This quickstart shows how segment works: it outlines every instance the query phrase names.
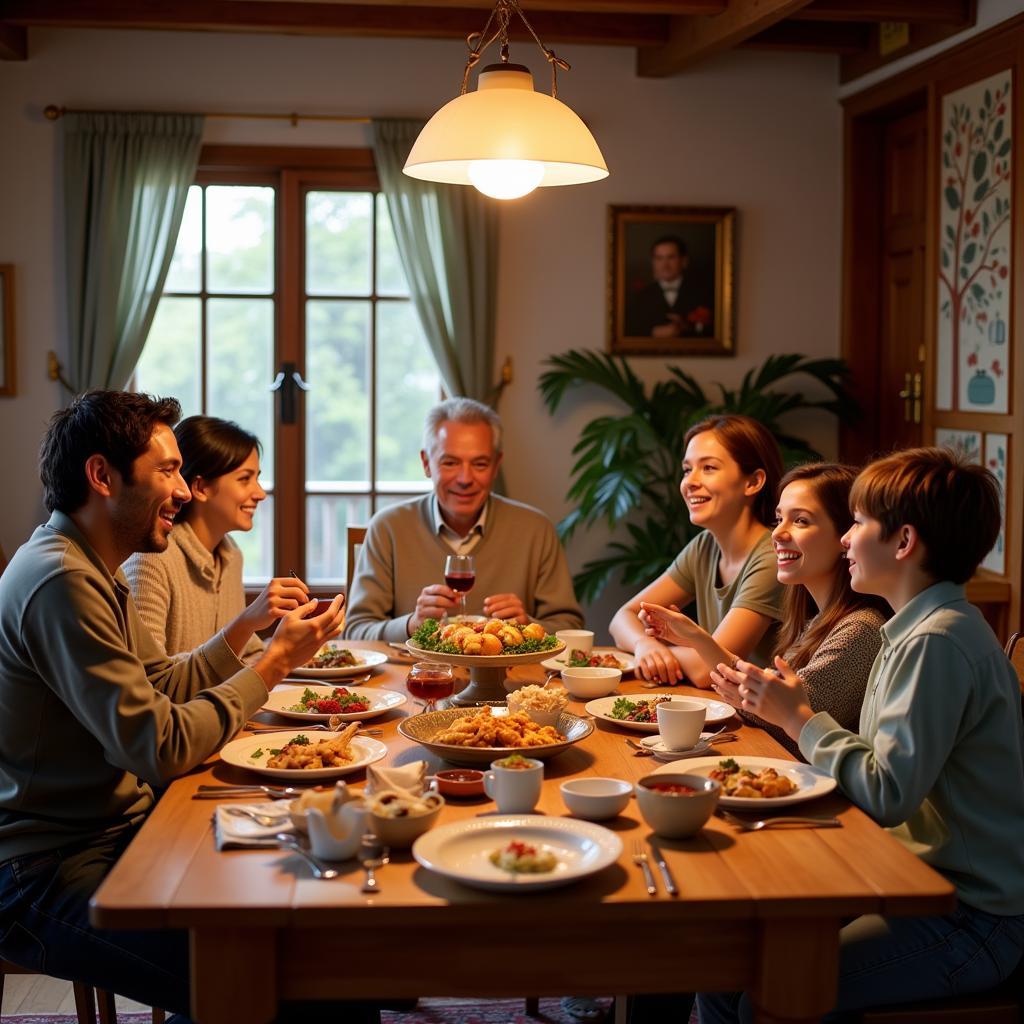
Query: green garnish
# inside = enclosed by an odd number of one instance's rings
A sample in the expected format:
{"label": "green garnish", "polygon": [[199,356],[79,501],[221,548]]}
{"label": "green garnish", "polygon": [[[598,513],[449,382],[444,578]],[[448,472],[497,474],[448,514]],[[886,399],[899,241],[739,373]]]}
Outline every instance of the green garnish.
{"label": "green garnish", "polygon": [[263,756],[264,752],[262,748],[259,748],[250,755],[250,759],[255,759]]}
{"label": "green garnish", "polygon": [[615,700],[611,710],[611,717],[618,719],[624,719],[637,708],[637,704],[624,697],[620,697]]}
{"label": "green garnish", "polygon": [[268,753],[272,756],[277,756],[282,752],[282,748],[271,748]]}
{"label": "green garnish", "polygon": [[719,761],[719,768],[728,772],[734,772],[740,770],[740,767],[736,761],[732,758],[724,759]]}
{"label": "green garnish", "polygon": [[300,734],[291,739],[290,744],[295,745],[309,745],[310,741],[307,736],[303,734]]}

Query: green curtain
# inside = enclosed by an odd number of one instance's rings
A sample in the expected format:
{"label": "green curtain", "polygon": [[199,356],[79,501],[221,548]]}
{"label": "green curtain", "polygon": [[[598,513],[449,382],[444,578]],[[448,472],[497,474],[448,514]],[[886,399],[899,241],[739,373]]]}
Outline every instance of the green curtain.
{"label": "green curtain", "polygon": [[178,114],[82,113],[64,115],[62,123],[66,277],[71,384],[79,391],[92,387],[121,388],[126,385],[142,352],[170,266],[188,192],[197,170],[204,118]]}
{"label": "green curtain", "polygon": [[373,122],[373,143],[376,166],[394,229],[398,250],[409,284],[411,296],[447,392],[454,396],[466,396],[494,404],[497,394],[493,375],[497,265],[497,204],[468,187],[425,182],[405,176],[401,171],[424,121],[376,118]]}

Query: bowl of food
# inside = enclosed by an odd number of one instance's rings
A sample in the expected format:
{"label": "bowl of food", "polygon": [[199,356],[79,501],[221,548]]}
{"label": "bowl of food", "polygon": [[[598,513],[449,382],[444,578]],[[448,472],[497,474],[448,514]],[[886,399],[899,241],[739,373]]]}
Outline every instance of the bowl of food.
{"label": "bowl of food", "polygon": [[633,788],[629,782],[613,778],[589,777],[590,778],[571,779],[562,783],[560,789],[564,803],[573,816],[593,821],[607,820],[620,814],[628,804]]}
{"label": "bowl of food", "polygon": [[382,790],[367,799],[369,829],[386,845],[395,848],[406,848],[434,825],[445,802],[443,797],[437,792],[427,791],[418,797],[396,790]]}
{"label": "bowl of food", "polygon": [[435,773],[433,777],[438,792],[447,797],[463,798],[480,796],[484,794],[483,779],[484,772],[476,769],[460,768],[442,770]]}
{"label": "bowl of food", "polygon": [[691,837],[700,830],[714,811],[722,790],[718,781],[701,776],[681,773],[653,773],[640,779],[635,786],[637,801],[643,819],[657,835],[672,839]]}
{"label": "bowl of food", "polygon": [[510,692],[507,703],[510,713],[523,713],[539,725],[556,727],[560,716],[567,706],[569,696],[562,686],[547,686],[529,685]]}
{"label": "bowl of food", "polygon": [[561,669],[561,676],[564,686],[573,697],[580,700],[590,700],[609,695],[616,690],[623,674],[620,669],[605,667],[566,667]]}

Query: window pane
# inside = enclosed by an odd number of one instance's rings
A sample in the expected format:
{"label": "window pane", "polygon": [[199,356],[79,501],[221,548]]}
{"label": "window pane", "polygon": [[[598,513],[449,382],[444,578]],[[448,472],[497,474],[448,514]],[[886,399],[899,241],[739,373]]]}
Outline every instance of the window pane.
{"label": "window pane", "polygon": [[200,392],[200,373],[201,303],[199,299],[165,297],[160,300],[154,320],[135,373],[135,383],[138,391],[177,398],[182,405],[183,417],[202,412]]}
{"label": "window pane", "polygon": [[274,292],[274,188],[259,186],[209,186],[206,191],[207,205],[207,291],[214,292],[253,294]]}
{"label": "window pane", "polygon": [[341,192],[308,192],[306,198],[306,289],[308,295],[369,295],[371,290],[371,229],[372,195],[367,193]]}
{"label": "window pane", "polygon": [[369,521],[369,498],[361,496],[324,496],[316,495],[307,497],[307,542],[306,560],[307,570],[306,583],[343,582],[347,576],[347,529],[348,525],[365,526]]}
{"label": "window pane", "polygon": [[271,477],[274,463],[273,412],[273,393],[268,389],[273,379],[274,301],[269,299],[210,299],[207,305],[208,328],[207,365],[208,394],[206,410],[208,414],[232,420],[258,437],[263,445],[262,464]]}
{"label": "window pane", "polygon": [[376,435],[377,479],[382,482],[418,485],[424,478],[419,456],[426,413],[440,398],[440,379],[412,304],[407,301],[382,301],[377,304],[377,418]]}
{"label": "window pane", "polygon": [[359,481],[369,486],[369,337],[371,302],[311,300],[307,302],[306,353],[307,380],[311,387],[306,396],[306,479],[313,486],[312,481]]}
{"label": "window pane", "polygon": [[232,538],[239,546],[244,557],[243,574],[244,583],[264,585],[273,575],[274,509],[274,496],[269,494],[259,505],[253,520],[254,525],[251,531],[235,531],[230,534]]}
{"label": "window pane", "polygon": [[202,207],[202,188],[193,184],[189,189],[186,203],[174,253],[165,286],[166,292],[199,292],[201,287]]}
{"label": "window pane", "polygon": [[400,260],[386,199],[383,193],[378,193],[376,197],[377,203],[377,278],[376,289],[378,295],[395,296],[405,296],[409,294],[405,273]]}

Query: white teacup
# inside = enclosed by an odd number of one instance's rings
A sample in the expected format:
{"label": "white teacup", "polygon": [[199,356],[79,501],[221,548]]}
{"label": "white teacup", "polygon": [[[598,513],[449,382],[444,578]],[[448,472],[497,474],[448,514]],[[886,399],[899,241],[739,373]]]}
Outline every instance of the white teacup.
{"label": "white teacup", "polygon": [[543,778],[543,763],[536,759],[522,758],[527,767],[517,768],[503,767],[500,760],[491,763],[491,770],[484,774],[484,788],[488,796],[495,801],[499,812],[506,814],[523,814],[532,812],[540,796]]}
{"label": "white teacup", "polygon": [[555,637],[566,644],[565,650],[558,655],[556,661],[567,663],[572,651],[579,651],[588,656],[593,648],[594,638],[594,632],[589,630],[582,630],[568,629],[556,631]]}
{"label": "white teacup", "polygon": [[705,722],[707,707],[703,702],[685,698],[675,698],[667,702],[659,703],[656,707],[658,729],[665,746],[670,750],[684,750],[695,746],[699,739]]}

